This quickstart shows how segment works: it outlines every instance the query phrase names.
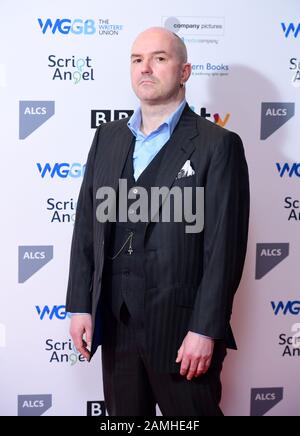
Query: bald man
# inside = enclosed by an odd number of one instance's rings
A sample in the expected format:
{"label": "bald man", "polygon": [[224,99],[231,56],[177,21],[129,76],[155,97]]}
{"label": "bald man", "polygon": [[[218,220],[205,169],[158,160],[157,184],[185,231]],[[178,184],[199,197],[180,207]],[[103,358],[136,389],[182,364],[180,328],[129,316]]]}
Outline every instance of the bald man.
{"label": "bald man", "polygon": [[[107,410],[110,416],[154,416],[157,403],[164,416],[220,416],[221,383],[220,375],[227,348],[236,348],[230,325],[233,299],[241,278],[246,253],[249,209],[249,191],[248,172],[242,143],[238,135],[209,122],[191,111],[185,99],[185,85],[191,75],[191,65],[187,60],[187,48],[178,36],[163,28],[155,27],[142,32],[134,41],[131,52],[131,83],[140,105],[131,118],[104,124],[97,129],[87,162],[86,170],[79,197],[72,244],[67,302],[67,310],[72,313],[70,333],[78,351],[89,360],[101,343],[104,393]],[[195,222],[203,214],[204,225],[188,226],[187,211],[191,212]],[[154,188],[165,189],[165,196],[155,203]],[[169,219],[162,219],[165,204],[171,205]],[[179,203],[184,209],[182,215],[173,213]],[[198,201],[200,190],[204,189],[204,201]],[[150,205],[145,216],[141,217],[141,210]],[[126,198],[127,213],[124,220],[124,203]]]}

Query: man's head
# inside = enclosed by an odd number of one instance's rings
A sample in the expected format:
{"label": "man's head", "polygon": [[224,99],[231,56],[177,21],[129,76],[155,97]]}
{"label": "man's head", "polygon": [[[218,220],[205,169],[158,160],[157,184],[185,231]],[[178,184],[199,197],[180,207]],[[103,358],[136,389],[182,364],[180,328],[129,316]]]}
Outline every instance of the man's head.
{"label": "man's head", "polygon": [[131,54],[131,78],[133,90],[142,103],[151,104],[164,104],[184,97],[184,84],[188,79],[191,72],[191,66],[187,61],[187,53],[185,45],[179,37],[165,28],[153,27],[141,33],[136,39],[133,44]]}

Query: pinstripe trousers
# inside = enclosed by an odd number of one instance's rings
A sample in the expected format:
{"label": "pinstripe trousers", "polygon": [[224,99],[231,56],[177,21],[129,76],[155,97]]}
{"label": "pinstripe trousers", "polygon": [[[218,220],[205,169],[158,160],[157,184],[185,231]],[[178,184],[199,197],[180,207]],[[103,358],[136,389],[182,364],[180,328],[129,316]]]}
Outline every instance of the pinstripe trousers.
{"label": "pinstripe trousers", "polygon": [[222,412],[219,406],[221,395],[221,388],[220,375],[224,358],[226,354],[226,348],[224,343],[216,340],[211,366],[206,374],[189,381],[178,373],[159,373],[152,370],[147,353],[145,331],[144,326],[134,321],[130,316],[125,304],[122,304],[120,320],[116,320],[107,308],[105,320],[106,339],[102,345],[102,363],[104,394],[107,411],[110,416],[155,416],[157,403],[163,416],[223,416]]}

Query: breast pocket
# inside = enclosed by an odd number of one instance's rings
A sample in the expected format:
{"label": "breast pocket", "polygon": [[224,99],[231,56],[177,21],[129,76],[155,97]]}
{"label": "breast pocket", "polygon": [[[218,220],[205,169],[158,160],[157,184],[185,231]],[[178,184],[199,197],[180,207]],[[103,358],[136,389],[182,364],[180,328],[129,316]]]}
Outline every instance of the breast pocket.
{"label": "breast pocket", "polygon": [[194,175],[182,177],[180,178],[176,178],[173,184],[173,186],[177,186],[182,187],[188,186],[192,187],[196,186],[196,174],[192,174]]}
{"label": "breast pocket", "polygon": [[[173,193],[174,203],[176,206],[176,210],[180,207],[182,211],[181,216],[182,214],[184,224],[192,222],[195,218],[197,210],[198,197],[200,198],[197,191],[196,184],[197,182],[196,177],[196,173],[195,175],[183,177],[175,180],[172,186],[171,192]],[[176,203],[174,202],[176,197]]]}

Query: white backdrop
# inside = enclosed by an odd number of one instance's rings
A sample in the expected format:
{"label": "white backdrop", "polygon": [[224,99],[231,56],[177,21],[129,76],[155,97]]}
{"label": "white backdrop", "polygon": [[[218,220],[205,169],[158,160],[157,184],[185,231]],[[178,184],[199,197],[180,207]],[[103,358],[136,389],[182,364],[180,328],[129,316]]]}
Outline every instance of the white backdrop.
{"label": "white backdrop", "polygon": [[[211,114],[209,119],[239,133],[243,140],[249,165],[251,188],[251,209],[249,243],[244,274],[234,305],[232,324],[239,348],[238,352],[230,351],[224,365],[222,406],[226,415],[300,415],[299,376],[300,349],[284,342],[299,337],[299,248],[299,185],[300,167],[298,102],[300,78],[300,43],[299,0],[259,0],[217,0],[210,2],[199,0],[176,0],[143,2],[136,0],[86,1],[30,0],[23,2],[0,0],[1,209],[0,219],[1,240],[0,371],[0,415],[86,415],[88,402],[103,401],[100,350],[89,365],[73,350],[68,331],[69,323],[64,310],[70,247],[77,196],[82,178],[81,174],[94,132],[91,126],[91,111],[133,110],[138,103],[130,88],[129,69],[129,54],[132,41],[139,32],[154,25],[181,25],[178,35],[184,38],[194,72],[187,85],[187,100],[197,113]],[[261,129],[271,135],[261,140]]]}

